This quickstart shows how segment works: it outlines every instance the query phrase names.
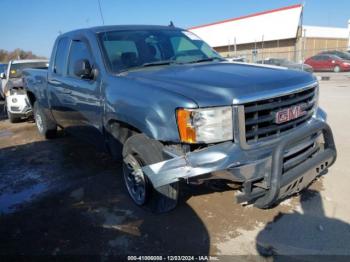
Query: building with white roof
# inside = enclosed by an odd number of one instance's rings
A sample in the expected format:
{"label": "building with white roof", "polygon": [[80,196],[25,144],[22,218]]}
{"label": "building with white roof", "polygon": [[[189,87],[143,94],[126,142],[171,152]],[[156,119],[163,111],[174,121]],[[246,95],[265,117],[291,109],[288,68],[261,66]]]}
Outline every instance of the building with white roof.
{"label": "building with white roof", "polygon": [[190,31],[196,34],[224,56],[243,56],[250,60],[260,60],[269,57],[284,57],[289,59],[298,61],[324,50],[346,50],[349,46],[349,27],[339,28],[329,27],[307,26],[302,26],[303,8],[302,4],[294,5],[244,16],[193,27],[189,28]]}

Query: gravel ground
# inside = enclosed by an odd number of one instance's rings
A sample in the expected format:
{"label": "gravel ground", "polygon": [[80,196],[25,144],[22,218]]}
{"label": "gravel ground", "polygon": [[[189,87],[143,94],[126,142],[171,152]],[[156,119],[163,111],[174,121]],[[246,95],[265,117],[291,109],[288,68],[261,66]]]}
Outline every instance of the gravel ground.
{"label": "gravel ground", "polygon": [[332,78],[328,81],[321,81],[320,105],[327,111],[330,123],[333,129],[338,150],[338,160],[326,175],[316,181],[302,195],[289,198],[273,209],[260,210],[250,206],[242,206],[234,202],[235,190],[223,188],[219,190],[207,185],[193,187],[182,185],[182,193],[179,207],[170,213],[158,215],[149,213],[133,205],[126,194],[122,181],[120,164],[113,162],[108,155],[61,132],[58,138],[53,140],[44,140],[38,136],[33,122],[25,122],[11,124],[1,115],[0,124],[0,254],[13,255],[95,255],[99,256],[120,255],[211,255],[229,261],[236,259],[264,260],[272,254],[299,255],[349,255],[350,251],[350,195],[349,186],[350,138],[348,132],[350,125],[347,115],[350,98],[350,74],[329,74]]}

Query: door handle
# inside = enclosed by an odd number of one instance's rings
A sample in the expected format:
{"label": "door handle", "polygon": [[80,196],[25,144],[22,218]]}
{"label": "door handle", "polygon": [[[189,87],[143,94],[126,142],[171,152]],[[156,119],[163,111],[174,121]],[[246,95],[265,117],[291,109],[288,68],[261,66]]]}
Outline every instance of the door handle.
{"label": "door handle", "polygon": [[72,92],[70,89],[64,88],[63,87],[62,92],[66,94],[71,94]]}
{"label": "door handle", "polygon": [[51,80],[47,81],[51,84],[56,86],[61,84],[61,82],[53,79],[49,79]]}

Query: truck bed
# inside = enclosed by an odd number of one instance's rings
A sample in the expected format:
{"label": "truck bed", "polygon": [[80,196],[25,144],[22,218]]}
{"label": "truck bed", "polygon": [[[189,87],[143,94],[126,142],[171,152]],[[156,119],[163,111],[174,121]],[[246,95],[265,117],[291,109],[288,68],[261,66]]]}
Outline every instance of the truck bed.
{"label": "truck bed", "polygon": [[47,88],[47,80],[48,70],[46,69],[25,69],[27,70],[23,70],[23,87],[27,93],[30,100],[31,98],[31,93],[34,94],[37,99],[42,100],[46,105],[47,101],[44,97],[45,97],[46,92]]}

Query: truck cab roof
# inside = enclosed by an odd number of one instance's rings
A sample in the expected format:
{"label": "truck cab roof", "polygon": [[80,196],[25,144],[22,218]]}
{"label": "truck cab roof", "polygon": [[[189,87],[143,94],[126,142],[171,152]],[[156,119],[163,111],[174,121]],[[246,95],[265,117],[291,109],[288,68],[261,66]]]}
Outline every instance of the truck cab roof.
{"label": "truck cab roof", "polygon": [[13,60],[9,63],[14,64],[18,64],[29,63],[44,62],[48,62],[48,60],[46,59],[25,59],[21,60]]}
{"label": "truck cab roof", "polygon": [[183,30],[183,29],[175,27],[169,26],[149,25],[108,25],[106,26],[97,26],[95,27],[78,29],[73,31],[70,31],[61,35],[62,36],[73,34],[86,32],[89,31],[93,33],[98,33],[110,31],[114,31],[135,30]]}

